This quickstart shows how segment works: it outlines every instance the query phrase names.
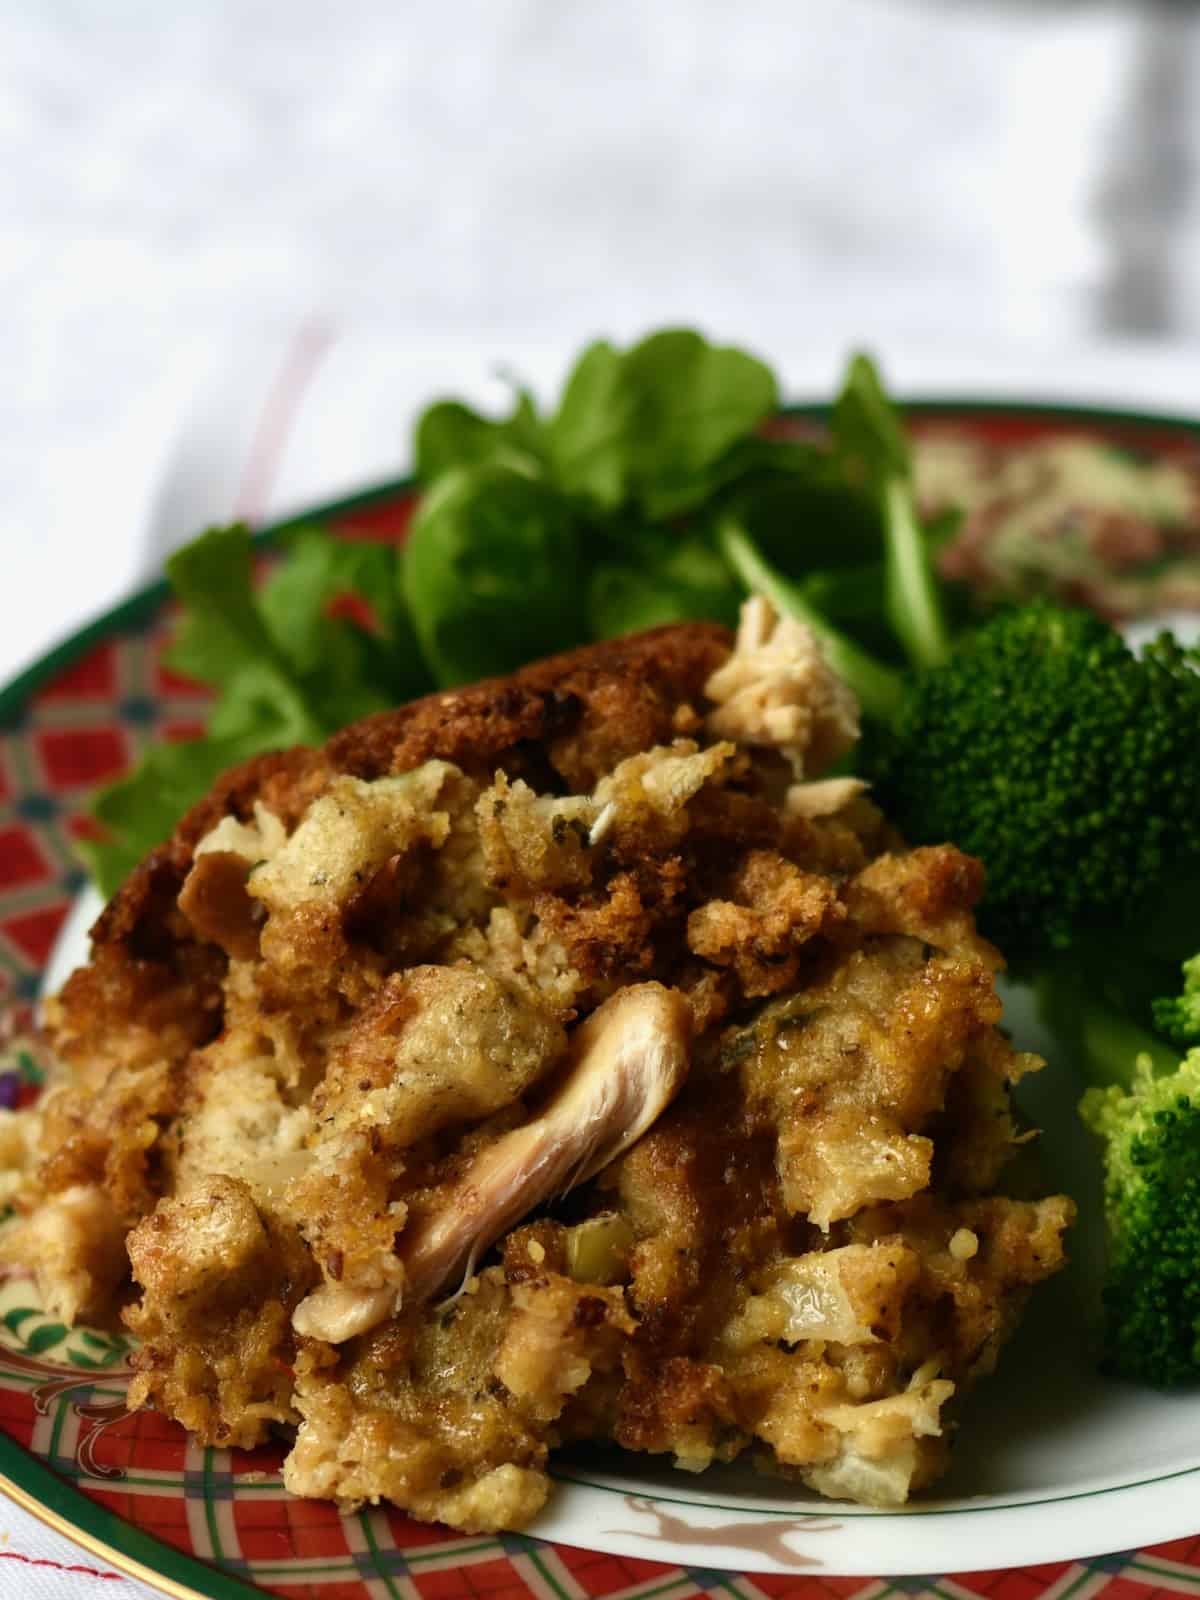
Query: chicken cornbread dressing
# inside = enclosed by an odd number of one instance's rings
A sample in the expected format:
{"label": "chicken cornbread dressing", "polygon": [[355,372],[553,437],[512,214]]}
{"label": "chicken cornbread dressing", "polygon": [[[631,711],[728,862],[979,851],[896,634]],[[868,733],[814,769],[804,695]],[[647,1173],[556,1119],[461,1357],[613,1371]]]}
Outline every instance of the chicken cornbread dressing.
{"label": "chicken cornbread dressing", "polygon": [[546,1501],[548,1452],[566,1441],[605,1440],[697,1470],[736,1457],[827,1495],[894,1507],[944,1469],[957,1401],[994,1364],[1032,1285],[1060,1267],[1068,1199],[1011,1199],[996,1188],[1018,1142],[1008,1087],[1039,1064],[998,1032],[997,953],[974,929],[981,869],[950,844],[908,851],[856,780],[826,774],[858,737],[857,706],[806,630],[752,599],[735,639],[715,624],[676,625],[547,660],[507,678],[432,697],[346,728],[325,746],[264,756],[229,774],[134,873],[94,927],[92,957],[47,1007],[47,1033],[62,1072],[36,1109],[0,1115],[16,1218],[0,1239],[9,1270],[31,1270],[54,1317],[126,1326],[139,1339],[130,1404],[156,1406],[210,1445],[250,1447],[277,1433],[289,1443],[284,1479],[292,1492],[352,1505],[380,1499],[470,1532],[522,1527]]}

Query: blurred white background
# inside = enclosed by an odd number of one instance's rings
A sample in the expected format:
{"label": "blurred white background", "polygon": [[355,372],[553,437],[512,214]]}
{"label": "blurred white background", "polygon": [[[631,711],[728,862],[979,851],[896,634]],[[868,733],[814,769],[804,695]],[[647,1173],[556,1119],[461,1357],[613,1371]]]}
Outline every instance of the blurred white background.
{"label": "blurred white background", "polygon": [[849,343],[871,343],[906,385],[1007,382],[1082,393],[1101,353],[1114,396],[1188,405],[1200,322],[1200,19],[1188,4],[1049,0],[603,0],[476,0],[425,7],[396,0],[105,0],[0,0],[0,287],[3,291],[0,534],[10,567],[0,591],[0,671],[5,674],[123,588],[198,521],[240,510],[257,516],[404,466],[410,418],[433,389],[485,393],[498,362],[546,382],[585,337],[686,321],[762,350],[796,389],[821,388]]}

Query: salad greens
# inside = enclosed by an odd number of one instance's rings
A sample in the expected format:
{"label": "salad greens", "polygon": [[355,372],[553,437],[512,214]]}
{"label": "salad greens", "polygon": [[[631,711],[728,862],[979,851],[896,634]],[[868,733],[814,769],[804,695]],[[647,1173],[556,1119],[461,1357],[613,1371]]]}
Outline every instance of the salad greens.
{"label": "salad greens", "polygon": [[[931,566],[938,530],[923,530],[915,510],[910,457],[901,419],[865,356],[854,357],[832,413],[828,439],[820,444],[763,433],[778,406],[778,387],[768,368],[742,352],[711,346],[694,332],[668,330],[622,353],[603,341],[587,348],[569,375],[558,408],[543,420],[523,391],[508,418],[490,422],[454,401],[432,406],[417,427],[416,469],[429,491],[413,524],[404,561],[404,587],[439,682],[463,681],[576,641],[699,616],[731,621],[749,586],[790,585],[793,612],[814,623],[839,661],[861,657],[863,644],[883,649],[895,665],[922,666],[942,657],[948,640],[942,593]],[[900,675],[860,660],[866,704],[882,713],[900,694]],[[529,614],[515,621],[513,576],[519,566]],[[575,611],[575,581],[583,597],[582,614]],[[512,511],[493,509],[502,494]]]}
{"label": "salad greens", "polygon": [[835,403],[832,428],[835,447],[851,480],[858,479],[878,501],[885,542],[885,576],[884,603],[887,619],[913,665],[924,668],[939,664],[948,654],[949,640],[940,587],[934,575],[931,547],[918,518],[913,487],[911,455],[901,418],[885,393],[873,364],[861,355],[852,359],[842,392]]}
{"label": "salad greens", "polygon": [[536,654],[549,654],[575,643],[584,635],[583,540],[570,506],[545,480],[495,458],[481,465],[449,467],[432,483],[413,520],[401,572],[401,587],[424,655],[438,684],[452,684],[512,670],[529,658],[529,639],[538,639]]}
{"label": "salad greens", "polygon": [[[90,810],[105,832],[102,838],[77,845],[103,894],[112,894],[139,860],[170,833],[185,810],[203,796],[221,771],[264,751],[322,739],[338,725],[409,698],[432,686],[395,581],[395,554],[384,546],[343,543],[314,528],[299,528],[285,540],[283,560],[259,587],[254,585],[254,545],[245,527],[211,528],[169,560],[166,573],[184,612],[166,663],[173,669],[210,685],[217,692],[205,735],[197,739],[148,745],[137,768],[95,795]],[[359,614],[338,615],[338,601],[354,595],[361,602]]]}
{"label": "salad greens", "polygon": [[543,413],[526,390],[517,390],[508,416],[488,419],[454,399],[433,403],[416,424],[414,454],[421,497],[404,549],[342,542],[312,526],[287,535],[280,560],[261,585],[254,584],[252,539],[243,527],[211,529],[172,558],[167,573],[184,614],[168,663],[218,692],[207,733],[198,740],[149,747],[136,771],[99,794],[92,808],[105,836],[82,847],[101,890],[110,894],[222,770],[263,750],[320,740],[348,721],[435,688],[511,671],[523,662],[584,642],[678,620],[713,618],[732,623],[748,590],[760,587],[784,610],[811,622],[873,716],[889,717],[900,703],[905,668],[929,665],[949,648],[944,596],[931,564],[941,530],[924,528],[916,514],[909,452],[901,419],[865,356],[851,362],[824,439],[771,436],[780,393],[772,370],[747,352],[711,344],[695,331],[666,329],[624,350],[596,341],[578,357],[555,407]]}

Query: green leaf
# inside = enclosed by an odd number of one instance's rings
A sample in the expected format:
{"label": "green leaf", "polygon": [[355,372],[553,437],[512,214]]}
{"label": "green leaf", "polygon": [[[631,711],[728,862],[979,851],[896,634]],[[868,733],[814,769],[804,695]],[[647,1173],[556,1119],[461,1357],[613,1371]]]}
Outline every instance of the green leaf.
{"label": "green leaf", "polygon": [[878,508],[873,498],[848,485],[839,462],[826,453],[785,456],[782,468],[753,473],[721,497],[722,510],[735,516],[767,558],[793,578],[802,578],[816,571],[882,563],[882,530]]}
{"label": "green leaf", "polygon": [[519,388],[512,414],[507,419],[495,420],[486,418],[458,401],[441,401],[427,408],[417,422],[414,450],[417,476],[428,485],[446,471],[498,461],[521,463],[537,458],[541,450],[541,424],[529,391]]}
{"label": "green leaf", "polygon": [[[402,588],[399,556],[394,546],[371,542],[352,542],[335,538],[315,527],[295,529],[286,539],[286,556],[260,591],[258,602],[272,635],[302,676],[321,722],[332,729],[380,707],[368,701],[396,704],[429,691],[434,683],[422,658]],[[366,627],[328,614],[331,605],[351,596],[367,607],[371,620]]]}
{"label": "green leaf", "polygon": [[621,442],[628,425],[629,396],[622,386],[623,357],[608,341],[597,341],[585,349],[568,377],[557,411],[549,425],[548,440],[551,461],[557,481],[568,492],[580,494],[608,509],[614,509],[626,496],[625,460]]}
{"label": "green leaf", "polygon": [[78,1367],[89,1370],[102,1370],[104,1364],[93,1359],[82,1352],[72,1348],[66,1352],[68,1361]]}
{"label": "green leaf", "polygon": [[577,643],[583,634],[579,534],[566,503],[547,484],[510,467],[493,464],[445,473],[425,499],[413,521],[402,564],[405,591],[424,656],[431,663],[439,683],[449,685],[510,671],[527,660]]}
{"label": "green leaf", "polygon": [[227,684],[246,665],[276,658],[275,647],[254,600],[252,580],[252,542],[245,525],[212,528],[174,554],[167,563],[167,575],[176,596],[186,609],[168,657],[175,670],[217,687]]}
{"label": "green leaf", "polygon": [[675,515],[706,498],[720,477],[712,470],[739,442],[745,440],[779,404],[775,377],[765,365],[740,350],[712,346],[693,330],[670,330],[652,335],[623,354],[604,341],[589,346],[571,373],[558,409],[548,428],[549,457],[556,482],[563,490],[606,512],[630,501],[652,519]]}
{"label": "green leaf", "polygon": [[[401,590],[396,553],[391,547],[345,543],[314,527],[298,528],[286,537],[284,558],[257,592],[253,583],[253,546],[245,527],[211,529],[171,558],[167,573],[186,610],[169,660],[176,668],[213,685],[219,691],[203,738],[148,746],[137,769],[97,794],[90,810],[107,831],[103,840],[82,842],[78,849],[104,894],[111,896],[149,850],[169,835],[180,818],[226,769],[265,751],[318,742],[347,723],[432,688]],[[329,612],[345,596],[354,596],[369,612],[368,624]]]}
{"label": "green leaf", "polygon": [[26,1320],[39,1314],[34,1308],[14,1308],[3,1315],[3,1323],[15,1334]]}
{"label": "green leaf", "polygon": [[862,485],[877,495],[882,494],[887,478],[908,477],[911,471],[910,451],[902,419],[886,393],[875,364],[860,352],[851,358],[833,410],[831,428],[837,452]]}
{"label": "green leaf", "polygon": [[22,1078],[26,1083],[38,1087],[43,1086],[45,1079],[45,1072],[28,1050],[20,1050],[16,1057],[18,1069]]}
{"label": "green leaf", "polygon": [[595,567],[588,588],[588,616],[592,637],[605,638],[673,622],[695,619],[711,619],[734,624],[741,597],[740,586],[724,559],[701,536],[655,536],[646,531],[640,560],[627,562],[609,561]]}
{"label": "green leaf", "polygon": [[[289,541],[287,558],[274,570],[258,594],[257,605],[278,654],[286,664],[289,681],[299,692],[293,696],[276,683],[272,695],[277,706],[291,703],[298,727],[306,717],[315,731],[301,736],[307,740],[386,707],[392,699],[381,684],[377,660],[386,624],[392,624],[401,605],[395,552],[383,546],[343,544],[312,528],[299,530]],[[370,626],[329,614],[331,605],[346,596],[353,596],[370,612]],[[394,636],[385,639],[388,646],[395,644]]]}
{"label": "green leaf", "polygon": [[288,536],[286,558],[270,574],[256,596],[255,604],[273,648],[279,652],[298,675],[320,671],[328,636],[338,628],[327,615],[328,604],[341,592],[359,590],[359,552],[372,547],[356,545],[340,546],[314,527],[301,527]]}
{"label": "green leaf", "polygon": [[879,509],[872,497],[847,483],[842,463],[828,452],[806,447],[777,458],[772,470],[754,473],[719,499],[718,522],[732,521],[744,533],[760,557],[805,600],[811,611],[848,639],[885,661],[905,660],[885,616],[885,574],[882,524]]}
{"label": "green leaf", "polygon": [[58,1323],[46,1323],[35,1329],[24,1342],[26,1350],[31,1354],[39,1354],[61,1343],[67,1336],[69,1331],[66,1326]]}
{"label": "green leaf", "polygon": [[833,411],[832,428],[835,448],[851,481],[860,485],[877,499],[883,523],[885,566],[884,604],[888,620],[913,666],[923,668],[939,664],[949,651],[949,636],[931,550],[917,515],[908,445],[901,416],[886,394],[875,366],[861,353],[853,358]]}
{"label": "green leaf", "polygon": [[832,622],[848,628],[857,635],[877,629],[884,590],[884,570],[881,560],[856,566],[836,566],[820,570],[799,581],[799,586],[812,604]]}
{"label": "green leaf", "polygon": [[[382,707],[387,701],[367,675],[367,632],[347,619],[329,617],[328,607],[338,594],[358,589],[363,572],[372,569],[390,590],[397,586],[388,550],[373,558],[361,553],[367,546],[345,546],[313,527],[296,530],[289,539],[287,556],[256,594],[251,583],[251,543],[245,528],[213,529],[171,559],[167,572],[187,610],[170,657],[173,666],[226,691],[210,725],[216,737],[240,736],[252,725],[277,744],[300,743],[320,738],[324,731]],[[383,594],[386,606],[394,608],[395,596]]]}

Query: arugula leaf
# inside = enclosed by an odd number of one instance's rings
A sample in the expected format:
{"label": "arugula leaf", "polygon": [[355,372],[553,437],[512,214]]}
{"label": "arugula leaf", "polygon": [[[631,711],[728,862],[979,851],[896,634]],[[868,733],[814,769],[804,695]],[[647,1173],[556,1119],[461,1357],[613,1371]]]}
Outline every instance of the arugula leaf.
{"label": "arugula leaf", "polygon": [[910,455],[902,420],[884,390],[875,366],[861,353],[853,358],[832,414],[833,444],[851,482],[857,482],[877,498],[883,523],[885,555],[885,610],[891,627],[915,667],[934,666],[944,659],[949,649],[949,638],[934,563],[916,511]]}
{"label": "arugula leaf", "polygon": [[[428,691],[434,684],[420,652],[401,586],[395,549],[390,545],[339,540],[312,526],[295,529],[283,539],[287,558],[274,569],[255,599],[271,635],[297,675],[302,678],[322,724],[335,728],[384,704],[394,704]],[[361,625],[346,626],[347,618],[331,614],[338,602],[353,596]]]}
{"label": "arugula leaf", "polygon": [[881,616],[881,604],[884,591],[884,570],[882,560],[855,566],[838,566],[811,572],[796,582],[807,601],[832,625],[851,635],[856,642],[890,665],[906,665],[904,654]]}
{"label": "arugula leaf", "polygon": [[623,356],[607,341],[596,341],[585,349],[568,376],[556,413],[548,424],[547,438],[549,457],[554,478],[565,491],[587,498],[601,508],[613,511],[627,496],[626,467],[623,444],[624,435],[629,426],[629,394],[622,384]]}
{"label": "arugula leaf", "polygon": [[549,484],[509,465],[493,463],[445,472],[427,494],[412,523],[402,562],[404,590],[424,657],[443,687],[509,671],[528,660],[578,643],[583,635],[581,536],[570,506]]}
{"label": "arugula leaf", "polygon": [[[105,839],[80,843],[80,852],[103,891],[109,895],[147,852],[168,836],[180,817],[226,769],[263,751],[317,742],[348,722],[433,686],[417,647],[397,577],[395,552],[388,547],[342,543],[315,528],[298,528],[285,538],[285,558],[258,591],[253,584],[253,543],[244,526],[210,529],[169,560],[168,577],[185,610],[168,659],[170,666],[211,685],[219,692],[203,738],[148,746],[135,771],[99,792],[90,812],[105,828]],[[330,613],[334,601],[352,594],[370,624]]]}
{"label": "arugula leaf", "polygon": [[766,470],[754,470],[718,497],[718,516],[733,513],[771,560],[789,575],[797,577],[817,571],[876,562],[882,564],[883,548],[879,515],[874,500],[847,482],[840,462],[828,451],[791,454],[768,462]]}
{"label": "arugula leaf", "polygon": [[656,536],[652,530],[643,530],[643,547],[637,561],[608,561],[594,567],[588,590],[588,621],[593,638],[606,638],[677,621],[711,619],[734,625],[742,596],[734,575],[725,561],[704,537],[676,535]]}
{"label": "arugula leaf", "polygon": [[885,617],[884,547],[879,514],[873,501],[846,483],[834,458],[827,451],[815,464],[751,481],[724,501],[721,520],[735,520],[766,561],[802,593],[812,608],[836,628],[849,634],[857,644],[890,662],[907,660]]}
{"label": "arugula leaf", "polygon": [[[286,559],[271,572],[253,599],[253,607],[264,624],[269,638],[297,672],[306,673],[322,670],[330,636],[338,631],[327,614],[327,606],[343,591],[370,594],[376,585],[360,581],[370,569],[369,556],[377,552],[387,558],[387,552],[377,546],[337,543],[312,527],[301,527],[286,537]],[[387,582],[386,564],[382,572]]]}
{"label": "arugula leaf", "polygon": [[834,405],[831,424],[835,447],[842,460],[855,468],[868,486],[878,487],[890,476],[907,477],[911,469],[910,453],[903,422],[884,389],[877,369],[869,357],[860,352],[852,357]]}
{"label": "arugula leaf", "polygon": [[565,493],[579,497],[601,512],[612,512],[630,502],[651,519],[674,516],[705,499],[714,485],[714,470],[723,457],[778,407],[775,377],[765,365],[742,351],[710,345],[700,334],[689,330],[668,330],[650,336],[623,354],[604,341],[589,346],[571,373],[558,409],[547,428],[548,455],[555,481]]}
{"label": "arugula leaf", "polygon": [[209,721],[212,733],[222,738],[231,719],[239,736],[247,725],[274,729],[276,743],[310,742],[322,738],[326,730],[384,707],[387,698],[369,674],[366,630],[327,614],[330,602],[372,570],[394,592],[396,583],[389,554],[374,562],[312,528],[296,530],[290,538],[290,554],[257,594],[252,581],[253,545],[247,529],[236,525],[210,530],[169,559],[167,576],[186,609],[168,659],[170,666],[225,692]]}
{"label": "arugula leaf", "polygon": [[542,454],[542,426],[531,395],[526,389],[518,389],[512,415],[497,421],[486,418],[460,402],[450,400],[439,402],[428,408],[418,420],[414,444],[416,474],[422,482],[431,483],[439,476],[452,468],[483,464],[490,461],[536,462]]}
{"label": "arugula leaf", "polygon": [[214,685],[226,684],[244,664],[277,659],[274,643],[253,599],[252,578],[253,546],[245,525],[236,524],[212,528],[174,554],[167,562],[167,576],[185,611],[170,653],[170,663],[177,671]]}

